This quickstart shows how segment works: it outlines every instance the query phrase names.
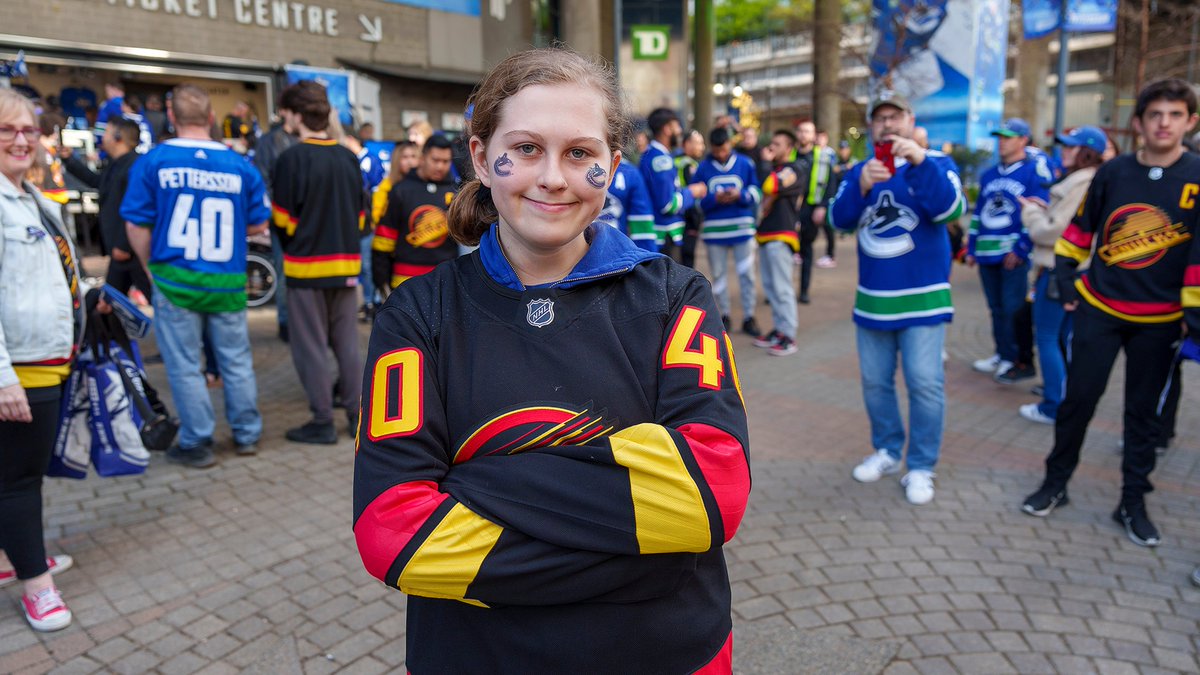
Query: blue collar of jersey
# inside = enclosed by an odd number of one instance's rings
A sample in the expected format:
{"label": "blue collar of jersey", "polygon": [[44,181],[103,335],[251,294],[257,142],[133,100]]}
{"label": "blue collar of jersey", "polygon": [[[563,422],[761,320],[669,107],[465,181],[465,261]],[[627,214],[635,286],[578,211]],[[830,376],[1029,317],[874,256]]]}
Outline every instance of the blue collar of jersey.
{"label": "blue collar of jersey", "polygon": [[[628,273],[637,265],[661,256],[663,254],[647,251],[638,247],[625,235],[609,225],[597,222],[588,227],[589,250],[565,279],[544,286],[565,289],[575,287],[600,278]],[[487,232],[481,237],[479,251],[484,268],[494,281],[510,289],[521,291],[526,289],[500,248],[497,232],[498,223],[493,223]]]}

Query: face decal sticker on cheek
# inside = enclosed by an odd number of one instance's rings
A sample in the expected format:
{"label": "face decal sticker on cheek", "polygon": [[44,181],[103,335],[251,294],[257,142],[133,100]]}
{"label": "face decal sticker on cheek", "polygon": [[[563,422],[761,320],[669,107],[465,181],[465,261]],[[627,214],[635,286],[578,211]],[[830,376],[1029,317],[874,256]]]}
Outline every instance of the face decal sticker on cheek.
{"label": "face decal sticker on cheek", "polygon": [[493,170],[496,175],[503,177],[512,175],[513,162],[507,157],[507,153],[503,153],[500,157],[496,159],[493,165]]}
{"label": "face decal sticker on cheek", "polygon": [[592,186],[598,189],[604,189],[606,172],[597,162],[593,167],[589,169],[586,175],[587,182]]}

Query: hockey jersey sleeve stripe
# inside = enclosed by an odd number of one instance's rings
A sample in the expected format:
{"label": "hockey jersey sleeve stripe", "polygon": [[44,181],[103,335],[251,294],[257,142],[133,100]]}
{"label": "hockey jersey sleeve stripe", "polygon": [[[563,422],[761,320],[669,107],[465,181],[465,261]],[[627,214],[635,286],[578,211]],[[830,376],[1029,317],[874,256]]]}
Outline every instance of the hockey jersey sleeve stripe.
{"label": "hockey jersey sleeve stripe", "polygon": [[355,524],[354,530],[357,546],[365,568],[372,576],[385,582],[389,570],[397,558],[428,519],[449,496],[439,492],[436,483],[429,481],[416,481],[395,486],[380,494],[364,511]]}
{"label": "hockey jersey sleeve stripe", "polygon": [[410,558],[399,576],[398,587],[408,594],[478,603],[466,598],[467,590],[478,574],[481,566],[500,538],[503,528],[473,513],[461,504],[455,504]]}
{"label": "hockey jersey sleeve stripe", "polygon": [[701,424],[682,425],[679,430],[689,445],[692,453],[718,506],[722,522],[725,543],[734,537],[746,510],[751,482],[748,462],[744,448],[732,435],[709,425]]}
{"label": "hockey jersey sleeve stripe", "polygon": [[1192,286],[1182,288],[1181,297],[1181,306],[1184,308],[1200,308],[1200,287]]}
{"label": "hockey jersey sleeve stripe", "polygon": [[1183,280],[1183,286],[1200,286],[1200,264],[1194,264],[1185,268]]}
{"label": "hockey jersey sleeve stripe", "polygon": [[681,209],[683,205],[683,196],[677,190],[672,197],[661,210],[662,215],[673,215],[678,213]]}
{"label": "hockey jersey sleeve stripe", "polygon": [[286,231],[289,236],[294,235],[299,220],[293,216],[285,209],[277,204],[272,203],[272,220],[275,226]]}
{"label": "hockey jersey sleeve stripe", "polygon": [[301,257],[284,255],[284,273],[288,278],[303,279],[345,276],[357,276],[361,270],[361,256],[357,254],[333,254],[327,255]]}
{"label": "hockey jersey sleeve stripe", "polygon": [[1076,223],[1072,222],[1067,226],[1062,235],[1062,238],[1076,247],[1085,250],[1090,251],[1093,239],[1093,235],[1082,230]]}
{"label": "hockey jersey sleeve stripe", "polygon": [[1055,243],[1054,250],[1055,255],[1070,259],[1077,263],[1081,263],[1087,259],[1090,254],[1090,248],[1081,248],[1065,238],[1061,238]]}
{"label": "hockey jersey sleeve stripe", "polygon": [[624,429],[610,437],[610,447],[616,463],[629,469],[630,481],[637,538],[641,554],[708,551],[712,544],[710,524],[701,492],[691,476],[672,437],[664,426],[646,423]]}
{"label": "hockey jersey sleeve stripe", "polygon": [[756,235],[756,241],[760,244],[764,244],[773,241],[782,241],[788,244],[795,251],[799,251],[799,241],[798,234],[793,231],[783,231],[779,232],[774,232]]}

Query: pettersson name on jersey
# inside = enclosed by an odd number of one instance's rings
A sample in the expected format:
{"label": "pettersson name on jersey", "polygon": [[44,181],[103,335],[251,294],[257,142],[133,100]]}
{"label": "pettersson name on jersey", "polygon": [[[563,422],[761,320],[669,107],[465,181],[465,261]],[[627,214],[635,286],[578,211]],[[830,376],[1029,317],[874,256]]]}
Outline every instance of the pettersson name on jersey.
{"label": "pettersson name on jersey", "polygon": [[235,194],[240,194],[242,190],[242,177],[236,174],[210,171],[186,167],[165,167],[158,170],[158,177],[161,189],[188,189]]}

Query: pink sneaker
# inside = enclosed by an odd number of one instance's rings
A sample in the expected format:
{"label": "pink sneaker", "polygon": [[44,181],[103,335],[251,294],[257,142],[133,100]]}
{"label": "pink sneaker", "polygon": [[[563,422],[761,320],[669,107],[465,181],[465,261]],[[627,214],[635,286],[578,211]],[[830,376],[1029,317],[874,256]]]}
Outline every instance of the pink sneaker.
{"label": "pink sneaker", "polygon": [[60,592],[55,588],[47,588],[32,597],[26,595],[22,595],[22,604],[27,620],[35,630],[46,632],[59,630],[68,626],[72,619],[72,614],[63,600]]}
{"label": "pink sneaker", "polygon": [[[70,568],[73,564],[73,558],[65,553],[47,558],[46,560],[49,572],[53,575]],[[15,570],[7,570],[5,571],[0,571],[0,588],[16,581],[17,579]]]}

